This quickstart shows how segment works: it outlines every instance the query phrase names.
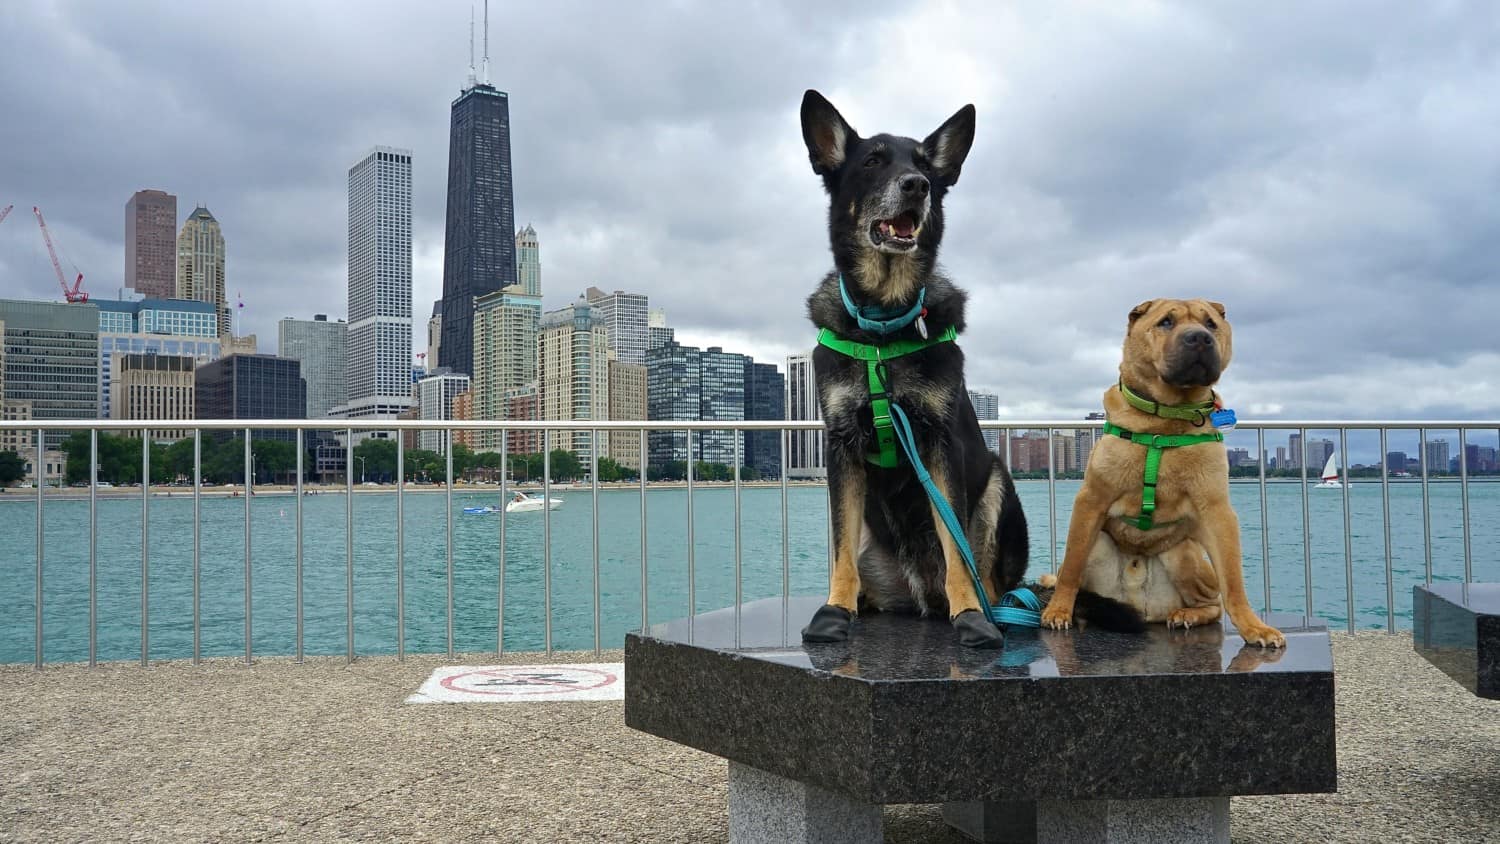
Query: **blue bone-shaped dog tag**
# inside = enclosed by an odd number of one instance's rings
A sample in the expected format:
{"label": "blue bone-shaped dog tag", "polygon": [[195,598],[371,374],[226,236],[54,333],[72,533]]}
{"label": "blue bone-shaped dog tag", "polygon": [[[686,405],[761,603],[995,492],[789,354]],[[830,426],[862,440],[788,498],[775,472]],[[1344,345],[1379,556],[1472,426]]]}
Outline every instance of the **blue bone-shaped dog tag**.
{"label": "blue bone-shaped dog tag", "polygon": [[1236,423],[1236,417],[1233,409],[1221,408],[1211,413],[1209,418],[1210,422],[1215,429],[1222,432],[1228,432],[1234,430]]}

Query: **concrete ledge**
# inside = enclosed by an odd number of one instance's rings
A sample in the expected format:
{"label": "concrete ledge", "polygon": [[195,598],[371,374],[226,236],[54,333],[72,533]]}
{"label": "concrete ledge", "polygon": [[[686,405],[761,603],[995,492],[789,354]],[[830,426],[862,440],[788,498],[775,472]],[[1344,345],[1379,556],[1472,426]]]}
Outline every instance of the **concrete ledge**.
{"label": "concrete ledge", "polygon": [[884,838],[882,812],[879,806],[858,803],[840,795],[736,763],[730,762],[728,775],[730,841],[739,844],[758,844],[762,842],[782,844],[882,844]]}
{"label": "concrete ledge", "polygon": [[1500,583],[1436,583],[1414,586],[1414,646],[1418,654],[1479,697],[1500,700]]}

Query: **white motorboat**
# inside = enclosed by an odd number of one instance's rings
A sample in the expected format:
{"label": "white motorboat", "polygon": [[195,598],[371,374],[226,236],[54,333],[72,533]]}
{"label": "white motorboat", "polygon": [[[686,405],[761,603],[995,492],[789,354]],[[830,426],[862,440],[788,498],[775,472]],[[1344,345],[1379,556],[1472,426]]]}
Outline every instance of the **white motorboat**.
{"label": "white motorboat", "polygon": [[1335,453],[1330,455],[1321,475],[1320,483],[1316,484],[1314,488],[1320,488],[1341,489],[1343,485],[1340,479]]}
{"label": "white motorboat", "polygon": [[541,511],[544,507],[549,510],[558,509],[563,503],[563,499],[553,497],[529,496],[521,492],[516,492],[511,500],[506,505],[504,510],[508,513],[513,513],[537,511]]}

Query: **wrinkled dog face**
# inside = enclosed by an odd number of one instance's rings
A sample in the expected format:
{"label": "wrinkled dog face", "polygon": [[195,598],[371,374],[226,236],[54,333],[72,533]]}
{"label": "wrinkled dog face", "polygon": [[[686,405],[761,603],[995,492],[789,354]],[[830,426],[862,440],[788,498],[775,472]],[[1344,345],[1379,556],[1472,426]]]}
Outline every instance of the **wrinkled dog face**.
{"label": "wrinkled dog face", "polygon": [[1156,381],[1178,389],[1213,386],[1230,363],[1232,351],[1232,331],[1223,305],[1205,300],[1155,299],[1141,303],[1130,312],[1129,326],[1124,349],[1124,366],[1143,388]]}
{"label": "wrinkled dog face", "polygon": [[912,254],[923,248],[934,248],[941,237],[941,201],[948,188],[956,184],[963,162],[973,142],[975,112],[972,105],[965,106],[923,141],[885,134],[862,139],[833,106],[816,91],[807,91],[801,109],[802,129],[813,171],[822,177],[832,200],[831,220],[836,240],[842,237],[850,242],[833,244],[836,252],[843,246],[897,255]]}

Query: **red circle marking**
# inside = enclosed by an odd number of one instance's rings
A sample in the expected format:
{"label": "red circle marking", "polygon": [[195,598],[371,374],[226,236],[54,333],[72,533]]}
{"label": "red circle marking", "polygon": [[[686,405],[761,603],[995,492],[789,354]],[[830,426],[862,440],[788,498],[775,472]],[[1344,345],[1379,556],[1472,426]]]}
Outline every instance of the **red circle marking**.
{"label": "red circle marking", "polygon": [[530,691],[492,691],[463,687],[456,684],[464,678],[477,676],[499,678],[549,669],[548,665],[532,667],[518,666],[513,668],[492,669],[468,672],[443,678],[439,684],[449,690],[462,693],[507,696],[548,694],[560,692],[586,691],[601,688],[617,681],[618,677],[614,673],[584,668],[550,669],[556,671],[565,671],[572,674],[585,674],[594,675],[599,679],[591,685],[551,681],[535,681],[543,684],[540,688]]}

